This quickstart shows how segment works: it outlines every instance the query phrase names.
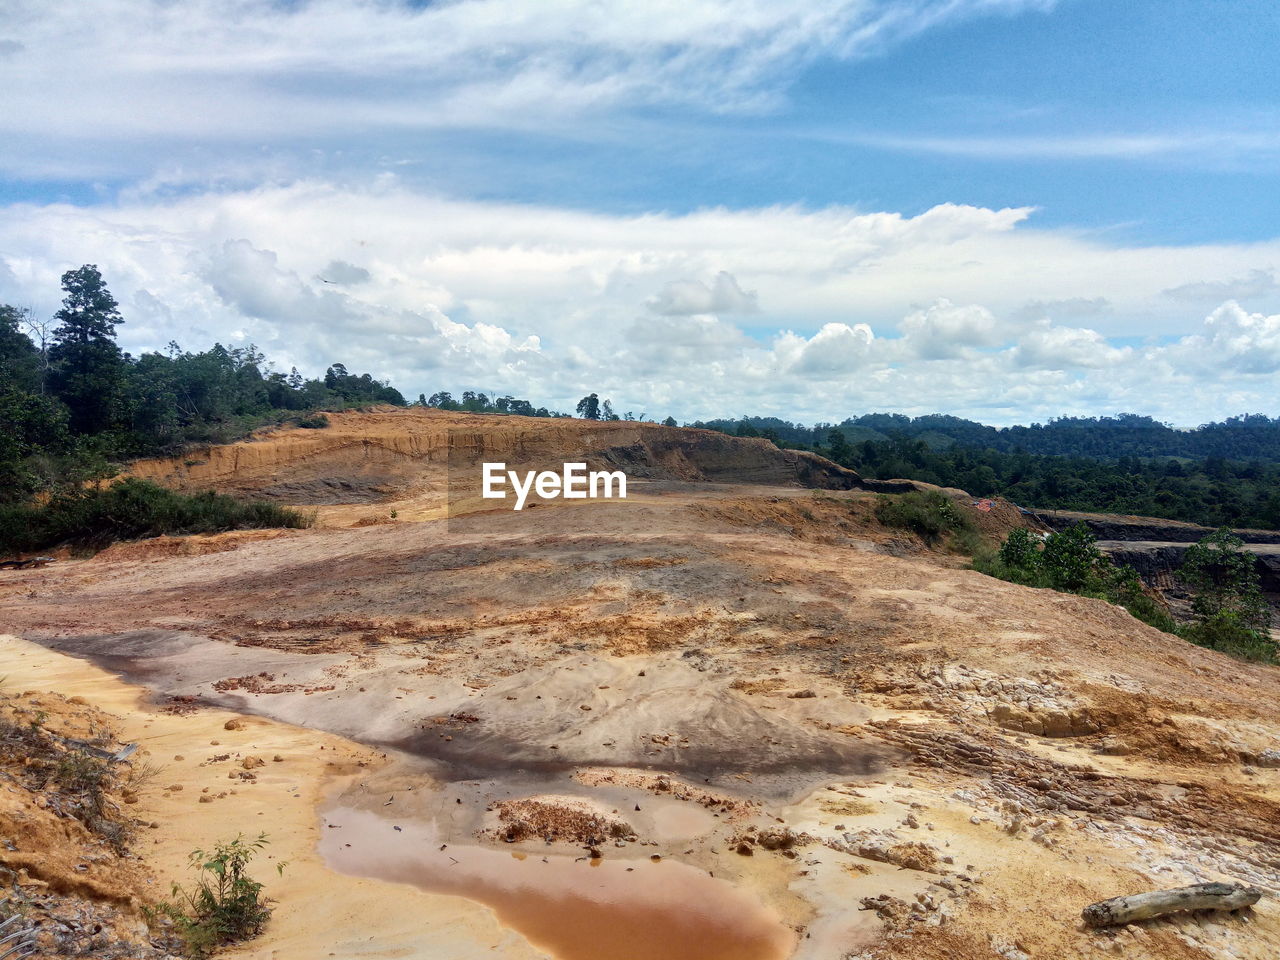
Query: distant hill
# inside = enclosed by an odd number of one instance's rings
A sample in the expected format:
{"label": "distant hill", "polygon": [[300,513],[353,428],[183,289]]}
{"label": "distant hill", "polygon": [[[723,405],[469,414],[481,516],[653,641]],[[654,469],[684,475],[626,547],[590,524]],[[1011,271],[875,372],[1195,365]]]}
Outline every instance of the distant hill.
{"label": "distant hill", "polygon": [[788,443],[808,446],[828,444],[831,429],[838,429],[850,445],[894,438],[922,439],[934,451],[957,445],[1010,453],[1023,452],[1037,455],[1083,457],[1112,462],[1125,458],[1175,458],[1191,460],[1221,459],[1243,461],[1280,462],[1280,419],[1261,414],[1243,415],[1181,431],[1147,416],[1123,413],[1112,417],[1063,417],[1027,426],[995,427],[950,415],[932,414],[913,418],[900,414],[870,413],[834,424],[807,426],[774,418],[745,416],[735,419],[721,419],[693,424],[740,435],[764,435]]}

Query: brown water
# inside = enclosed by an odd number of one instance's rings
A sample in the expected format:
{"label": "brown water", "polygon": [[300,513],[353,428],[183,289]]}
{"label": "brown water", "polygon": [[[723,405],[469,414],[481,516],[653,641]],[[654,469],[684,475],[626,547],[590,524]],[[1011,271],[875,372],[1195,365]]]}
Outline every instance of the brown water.
{"label": "brown water", "polygon": [[520,852],[450,844],[444,851],[438,833],[427,823],[389,820],[373,812],[338,806],[328,811],[319,849],[331,867],[344,873],[412,884],[430,892],[459,895],[483,903],[494,911],[501,922],[559,960],[783,960],[792,953],[794,935],[774,913],[741,891],[699,869],[672,861],[614,857],[577,861],[571,856]]}

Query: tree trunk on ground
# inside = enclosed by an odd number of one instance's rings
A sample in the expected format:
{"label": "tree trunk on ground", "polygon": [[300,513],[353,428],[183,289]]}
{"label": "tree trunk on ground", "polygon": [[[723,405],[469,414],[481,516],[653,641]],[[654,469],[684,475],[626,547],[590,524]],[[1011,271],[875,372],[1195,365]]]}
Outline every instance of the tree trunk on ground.
{"label": "tree trunk on ground", "polygon": [[1185,887],[1114,898],[1094,903],[1084,908],[1082,915],[1086,924],[1095,927],[1123,924],[1182,911],[1207,910],[1237,910],[1254,904],[1262,897],[1262,891],[1256,888],[1230,883],[1203,883]]}

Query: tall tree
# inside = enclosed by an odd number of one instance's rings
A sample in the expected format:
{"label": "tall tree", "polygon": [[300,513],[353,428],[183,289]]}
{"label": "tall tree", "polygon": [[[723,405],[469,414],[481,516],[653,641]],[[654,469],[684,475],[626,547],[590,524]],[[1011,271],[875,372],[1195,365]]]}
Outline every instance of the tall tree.
{"label": "tall tree", "polygon": [[576,407],[576,411],[583,419],[596,420],[600,419],[600,403],[597,393],[591,393],[580,400]]}
{"label": "tall tree", "polygon": [[122,322],[116,301],[108,290],[96,265],[88,264],[62,274],[62,285],[66,294],[62,308],[54,316],[58,322],[49,356],[54,391],[69,409],[71,430],[82,434],[103,432],[111,427],[116,408],[123,364],[120,351],[115,342],[115,326]]}

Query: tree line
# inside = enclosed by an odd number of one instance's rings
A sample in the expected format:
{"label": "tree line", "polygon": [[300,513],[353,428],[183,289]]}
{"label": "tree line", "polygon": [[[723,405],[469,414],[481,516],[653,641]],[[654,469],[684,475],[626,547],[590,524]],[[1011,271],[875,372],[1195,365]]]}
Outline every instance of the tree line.
{"label": "tree line", "polygon": [[376,403],[405,404],[398,390],[370,375],[350,373],[342,363],[333,363],[321,378],[304,378],[294,367],[288,374],[274,370],[255,346],[229,347],[219,344],[201,352],[188,352],[172,342],[165,351],[130,355],[118,346],[116,329],[125,322],[96,264],[88,264],[62,274],[63,303],[51,319],[38,318],[30,311],[0,304],[0,502],[22,500],[37,492],[107,473],[110,461],[176,453],[189,444],[225,442],[244,435],[252,429],[302,411]]}
{"label": "tree line", "polygon": [[1034,455],[1080,457],[1112,461],[1125,457],[1152,458],[1255,460],[1280,463],[1280,419],[1261,414],[1247,414],[1181,431],[1147,416],[1129,413],[1097,417],[1063,417],[1027,426],[995,427],[944,414],[932,414],[913,418],[900,414],[870,413],[835,423],[820,423],[809,426],[772,417],[746,416],[695,422],[689,425],[744,436],[764,436],[782,444],[797,447],[825,444],[831,430],[838,429],[849,443],[904,437],[923,440],[931,449],[945,449],[957,445],[1010,453],[1026,452]]}

